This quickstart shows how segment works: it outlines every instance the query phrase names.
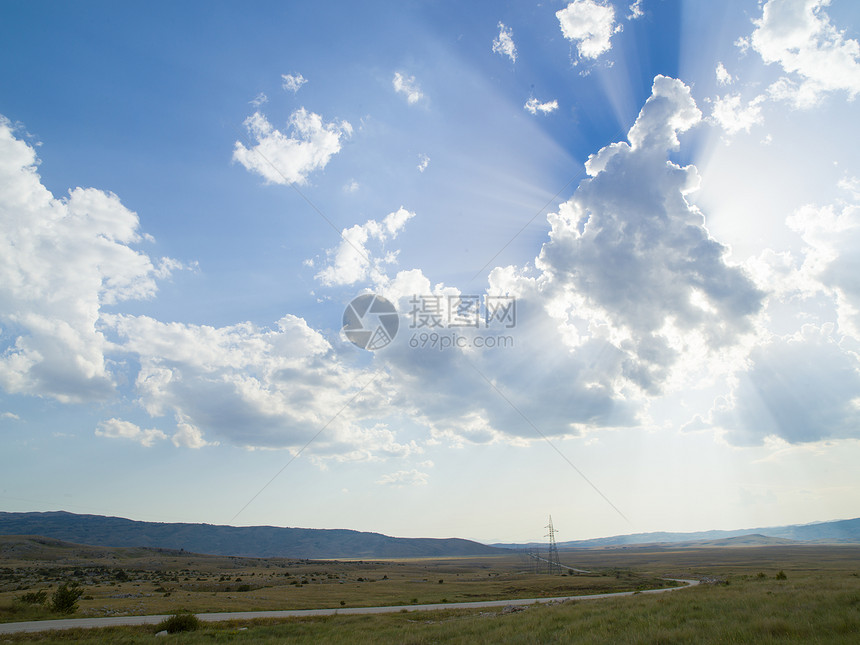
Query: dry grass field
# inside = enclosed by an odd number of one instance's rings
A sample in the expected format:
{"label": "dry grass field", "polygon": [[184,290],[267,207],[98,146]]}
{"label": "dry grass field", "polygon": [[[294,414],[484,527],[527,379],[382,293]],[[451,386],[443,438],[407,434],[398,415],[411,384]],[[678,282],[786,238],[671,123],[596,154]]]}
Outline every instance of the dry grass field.
{"label": "dry grass field", "polygon": [[[208,624],[197,631],[170,635],[170,642],[438,643],[857,643],[860,638],[860,546],[787,546],[673,549],[646,547],[561,552],[563,564],[591,570],[593,574],[568,576],[535,575],[528,560],[518,555],[482,558],[359,562],[316,562],[274,559],[261,560],[204,556],[147,550],[31,545],[29,557],[0,538],[0,617],[5,621],[57,617],[16,600],[25,592],[54,588],[63,580],[78,579],[86,590],[76,616],[170,613],[184,608],[196,612],[429,603],[566,595],[659,586],[661,576],[703,579],[705,584],[678,592],[528,607],[522,610],[457,610],[365,616],[346,616]],[[8,642],[142,643],[152,639],[152,626],[5,636]]]}

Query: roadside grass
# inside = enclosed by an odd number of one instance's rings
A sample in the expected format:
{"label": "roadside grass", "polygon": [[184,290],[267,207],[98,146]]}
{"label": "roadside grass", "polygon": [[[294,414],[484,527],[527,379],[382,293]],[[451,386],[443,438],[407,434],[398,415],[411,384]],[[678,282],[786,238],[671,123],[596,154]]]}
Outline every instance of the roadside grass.
{"label": "roadside grass", "polygon": [[[660,643],[700,643],[707,644],[748,643],[778,644],[787,643],[856,644],[860,628],[860,577],[849,571],[793,573],[787,569],[787,580],[778,580],[772,575],[760,578],[752,572],[731,578],[729,584],[711,584],[659,595],[640,594],[620,598],[575,601],[556,605],[532,605],[520,611],[505,610],[416,612],[360,616],[342,616],[275,621],[271,620],[207,624],[200,631],[170,635],[165,642],[196,644],[217,642],[244,643],[397,643],[420,645],[432,643],[629,643],[636,645]],[[151,643],[153,627],[134,627],[3,636],[11,642],[68,643]]]}

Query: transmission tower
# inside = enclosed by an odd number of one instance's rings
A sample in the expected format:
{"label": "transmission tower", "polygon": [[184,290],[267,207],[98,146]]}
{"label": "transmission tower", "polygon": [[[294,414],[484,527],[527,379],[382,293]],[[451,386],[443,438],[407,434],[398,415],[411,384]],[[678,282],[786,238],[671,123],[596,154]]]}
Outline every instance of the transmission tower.
{"label": "transmission tower", "polygon": [[562,569],[560,564],[558,550],[556,542],[555,535],[557,532],[553,525],[552,519],[550,514],[548,526],[544,527],[548,529],[548,533],[546,536],[549,540],[547,563],[548,573],[552,574],[561,573]]}

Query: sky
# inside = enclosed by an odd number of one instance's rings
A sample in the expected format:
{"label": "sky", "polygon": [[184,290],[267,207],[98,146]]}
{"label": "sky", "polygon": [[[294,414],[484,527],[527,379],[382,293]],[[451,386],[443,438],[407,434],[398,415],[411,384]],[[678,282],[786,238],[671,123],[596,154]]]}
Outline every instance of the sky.
{"label": "sky", "polygon": [[0,508],[6,511],[65,510],[150,521],[356,529],[406,537],[453,537],[510,542],[542,541],[550,514],[561,541],[631,533],[759,527],[857,517],[860,513],[860,159],[857,147],[860,82],[860,5],[850,0],[588,0],[529,2],[332,2],[324,10],[312,2],[57,2],[5,0],[0,8]]}

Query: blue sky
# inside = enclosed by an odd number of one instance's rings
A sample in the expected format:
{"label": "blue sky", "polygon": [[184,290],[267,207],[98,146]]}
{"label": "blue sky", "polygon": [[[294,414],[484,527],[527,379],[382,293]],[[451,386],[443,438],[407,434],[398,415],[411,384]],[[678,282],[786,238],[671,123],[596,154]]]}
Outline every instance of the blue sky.
{"label": "blue sky", "polygon": [[[855,146],[860,71],[860,8],[848,0],[739,0],[731,2],[578,0],[540,3],[334,3],[323,12],[311,3],[4,3],[0,9],[0,174],[0,508],[13,511],[61,509],[150,520],[360,529],[399,535],[525,541],[541,538],[548,513],[566,540],[652,530],[692,530],[796,523],[858,516],[860,437],[860,209],[860,157]],[[354,346],[341,331],[345,306],[363,292],[385,296],[400,312],[400,329],[390,344],[373,352]],[[446,313],[434,330],[416,327],[415,306],[474,302],[483,316],[492,302],[515,302],[516,323],[461,327]]]}

